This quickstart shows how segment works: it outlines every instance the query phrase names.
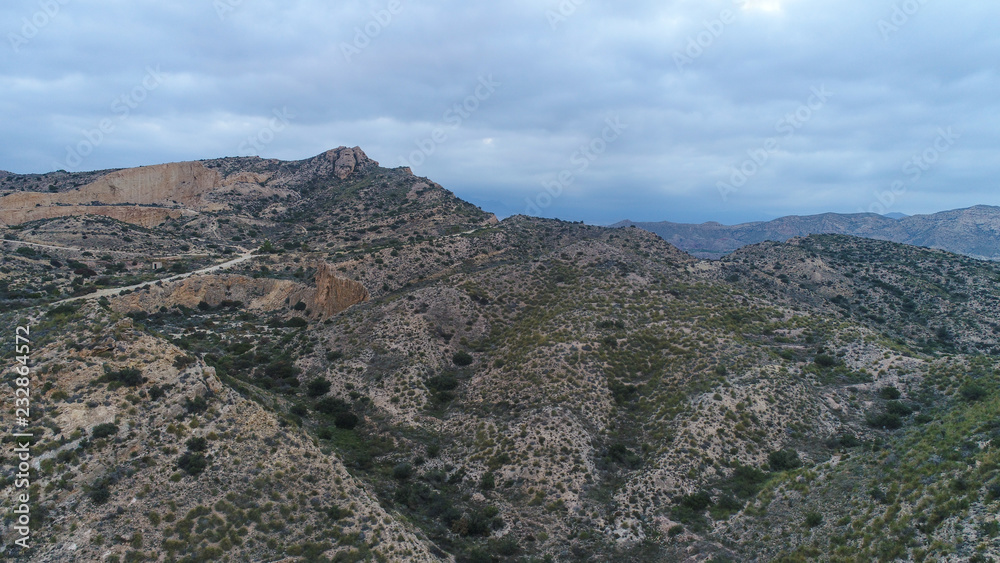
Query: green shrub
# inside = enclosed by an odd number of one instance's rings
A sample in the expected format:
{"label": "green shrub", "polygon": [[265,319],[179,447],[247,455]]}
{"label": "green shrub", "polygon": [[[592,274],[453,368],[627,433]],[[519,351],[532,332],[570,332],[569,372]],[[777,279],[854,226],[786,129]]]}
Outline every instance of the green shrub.
{"label": "green shrub", "polygon": [[977,383],[969,383],[960,388],[959,392],[963,399],[970,402],[978,401],[986,397],[989,391],[982,385]]}
{"label": "green shrub", "polygon": [[93,439],[105,438],[116,434],[120,429],[113,423],[103,423],[95,426],[91,431]]}
{"label": "green shrub", "polygon": [[819,366],[824,368],[828,368],[837,365],[837,361],[834,357],[827,354],[820,354],[815,357],[815,363]]}
{"label": "green shrub", "polygon": [[315,410],[323,414],[330,415],[334,415],[340,412],[345,412],[350,410],[350,405],[342,399],[331,397],[325,397],[315,402]]}
{"label": "green shrub", "polygon": [[473,364],[473,357],[468,353],[464,351],[461,351],[454,354],[452,358],[454,364],[458,366],[467,366]]}
{"label": "green shrub", "polygon": [[359,417],[352,412],[348,411],[342,411],[336,413],[334,416],[334,423],[337,428],[348,430],[352,430],[358,425],[360,421]]}
{"label": "green shrub", "polygon": [[186,445],[189,451],[196,452],[202,452],[207,450],[208,444],[206,438],[202,437],[193,437],[186,441]]}
{"label": "green shrub", "polygon": [[811,511],[805,514],[805,522],[806,526],[810,528],[814,528],[822,524],[823,520],[823,516],[819,513],[814,511]]}
{"label": "green shrub", "polygon": [[913,410],[905,404],[899,401],[891,401],[886,404],[886,412],[893,415],[904,417],[912,414]]}
{"label": "green shrub", "polygon": [[177,467],[192,476],[196,476],[203,472],[207,466],[207,461],[205,457],[202,453],[189,451],[182,455],[178,460]]}
{"label": "green shrub", "polygon": [[889,387],[884,387],[879,390],[879,396],[884,399],[889,400],[895,400],[900,398],[901,394],[899,390],[891,386],[887,386]]}
{"label": "green shrub", "polygon": [[409,479],[413,474],[413,468],[412,464],[405,462],[401,462],[393,467],[392,474],[395,479],[403,481]]}
{"label": "green shrub", "polygon": [[308,397],[319,397],[328,393],[331,387],[331,383],[325,379],[321,378],[317,378],[312,380],[308,383],[306,388]]}
{"label": "green shrub", "polygon": [[883,428],[892,430],[897,429],[902,427],[903,423],[902,418],[898,415],[884,412],[882,413],[868,413],[866,416],[866,423],[870,426],[876,428]]}
{"label": "green shrub", "polygon": [[800,467],[802,464],[797,451],[789,449],[771,452],[768,457],[768,463],[771,470],[776,471],[788,471]]}

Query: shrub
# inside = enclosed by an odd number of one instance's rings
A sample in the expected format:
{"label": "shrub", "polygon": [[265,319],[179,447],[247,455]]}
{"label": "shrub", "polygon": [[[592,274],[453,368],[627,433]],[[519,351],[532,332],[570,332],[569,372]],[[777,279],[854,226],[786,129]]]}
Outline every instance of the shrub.
{"label": "shrub", "polygon": [[800,467],[802,464],[797,451],[789,449],[771,452],[768,457],[769,468],[774,471],[785,471],[794,469]]}
{"label": "shrub", "polygon": [[868,413],[866,416],[866,421],[869,426],[876,428],[883,428],[892,430],[902,428],[903,422],[899,415],[884,412],[882,413]]}
{"label": "shrub", "polygon": [[886,412],[890,414],[897,415],[901,417],[909,416],[913,412],[911,408],[905,404],[899,401],[891,401],[886,404]]}
{"label": "shrub", "polygon": [[103,438],[111,436],[117,433],[119,429],[114,423],[103,423],[95,426],[92,430],[92,437],[95,439]]}
{"label": "shrub", "polygon": [[186,445],[189,451],[196,452],[202,452],[207,450],[208,443],[205,437],[193,437],[186,441]]}
{"label": "shrub", "polygon": [[891,386],[887,386],[889,387],[884,387],[879,390],[879,396],[884,399],[889,400],[895,400],[900,398],[901,394],[899,390]]}
{"label": "shrub", "polygon": [[113,384],[123,385],[132,387],[139,386],[147,380],[142,375],[140,370],[136,368],[126,368],[118,371],[106,371],[105,378]]}
{"label": "shrub", "polygon": [[495,487],[495,475],[491,472],[485,472],[482,477],[479,485],[481,490],[493,490]]}
{"label": "shrub", "polygon": [[412,476],[413,472],[413,468],[412,464],[405,462],[401,462],[394,466],[392,472],[393,477],[398,480],[407,480]]}
{"label": "shrub", "polygon": [[987,389],[983,386],[977,383],[969,383],[960,388],[960,394],[964,400],[971,402],[977,401],[985,398],[988,393]]}
{"label": "shrub", "polygon": [[307,395],[311,397],[319,397],[328,393],[331,387],[331,383],[323,378],[315,378],[307,384]]}
{"label": "shrub", "polygon": [[338,428],[348,430],[354,429],[359,423],[359,417],[352,412],[346,411],[335,413],[334,425]]}
{"label": "shrub", "polygon": [[204,396],[199,395],[194,397],[194,399],[189,398],[185,398],[184,407],[188,413],[197,413],[204,412],[208,407],[208,402]]}
{"label": "shrub", "polygon": [[825,368],[833,367],[837,364],[837,360],[833,357],[827,354],[820,354],[815,357],[815,363],[819,366]]}
{"label": "shrub", "polygon": [[109,500],[111,495],[107,482],[103,480],[94,483],[91,490],[88,494],[88,496],[93,503],[99,505],[103,504]]}
{"label": "shrub", "polygon": [[807,527],[812,528],[816,527],[822,524],[823,520],[823,516],[819,513],[814,511],[809,511],[805,516],[805,523]]}
{"label": "shrub", "polygon": [[304,318],[295,316],[289,319],[283,325],[290,328],[302,328],[308,326],[308,322]]}
{"label": "shrub", "polygon": [[189,451],[182,455],[178,460],[177,467],[192,476],[196,476],[203,472],[207,466],[207,461],[205,457],[202,453]]}
{"label": "shrub", "polygon": [[332,397],[324,397],[316,402],[314,409],[323,414],[334,415],[340,412],[345,412],[350,410],[350,405],[341,399]]}
{"label": "shrub", "polygon": [[461,351],[454,354],[452,358],[454,364],[458,366],[467,366],[473,364],[473,357],[468,353],[464,351]]}

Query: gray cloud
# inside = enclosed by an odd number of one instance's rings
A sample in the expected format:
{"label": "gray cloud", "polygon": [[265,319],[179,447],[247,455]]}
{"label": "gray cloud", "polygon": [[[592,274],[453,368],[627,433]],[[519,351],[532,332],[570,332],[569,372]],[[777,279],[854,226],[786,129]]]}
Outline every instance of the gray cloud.
{"label": "gray cloud", "polygon": [[[222,0],[194,3],[44,0],[0,5],[0,27],[7,51],[0,60],[1,168],[17,172],[98,169],[243,154],[302,159],[337,145],[359,145],[386,167],[411,163],[416,150],[423,156],[415,171],[500,214],[527,212],[563,171],[574,176],[539,212],[565,219],[610,222],[615,220],[736,221],[763,219],[790,213],[877,210],[881,195],[899,180],[907,183],[885,211],[928,212],[980,203],[997,204],[993,182],[998,173],[996,131],[1000,125],[1000,84],[995,67],[1000,45],[990,24],[1000,16],[1000,6],[969,1],[737,0],[611,3],[604,0],[515,1],[486,7],[451,0],[428,4],[374,0],[339,3]],[[916,180],[903,171],[908,161],[934,144],[938,129],[951,127],[960,137]],[[779,143],[742,186],[723,199],[718,188],[772,137]],[[628,127],[582,168],[579,153],[616,116]],[[833,94],[788,133],[789,120],[821,86]],[[499,83],[493,93],[456,114],[486,76]],[[276,110],[294,115],[279,131],[267,129]],[[108,120],[113,127],[97,143],[94,131]],[[68,154],[94,146],[77,164]],[[426,150],[435,130],[446,138]],[[150,68],[159,77],[151,89]]]}

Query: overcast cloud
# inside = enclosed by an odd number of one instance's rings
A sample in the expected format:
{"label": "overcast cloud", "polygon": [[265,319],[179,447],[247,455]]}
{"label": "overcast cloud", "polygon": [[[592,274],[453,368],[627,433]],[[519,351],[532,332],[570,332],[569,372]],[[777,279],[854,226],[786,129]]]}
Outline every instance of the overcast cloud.
{"label": "overcast cloud", "polygon": [[755,0],[615,2],[593,0],[470,2],[205,0],[194,2],[35,0],[5,2],[0,8],[0,28],[5,43],[0,61],[0,168],[19,173],[114,168],[243,154],[301,160],[340,145],[359,146],[384,166],[407,166],[499,216],[522,212],[602,224],[620,219],[735,222],[828,211],[924,213],[979,204],[1000,204],[995,182],[1000,175],[1000,80],[998,76],[1000,3],[965,0]]}

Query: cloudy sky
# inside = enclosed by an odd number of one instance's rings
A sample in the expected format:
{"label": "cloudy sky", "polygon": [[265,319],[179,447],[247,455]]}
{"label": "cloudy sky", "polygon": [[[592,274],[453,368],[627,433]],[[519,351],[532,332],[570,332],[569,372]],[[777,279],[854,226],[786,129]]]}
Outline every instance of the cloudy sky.
{"label": "cloudy sky", "polygon": [[967,0],[670,0],[619,2],[596,0],[510,0],[502,3],[390,0],[325,2],[305,0],[211,0],[168,2],[145,0],[11,0],[0,5],[4,52],[0,58],[0,169],[23,173],[90,170],[239,155],[302,159],[341,145],[358,146],[384,166],[407,166],[499,216],[523,213],[603,224],[621,219],[737,222],[828,211],[925,213],[983,203],[999,205],[1000,152],[999,3]]}

